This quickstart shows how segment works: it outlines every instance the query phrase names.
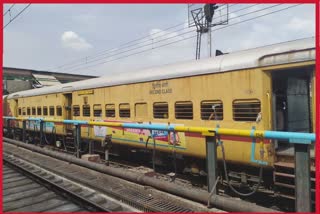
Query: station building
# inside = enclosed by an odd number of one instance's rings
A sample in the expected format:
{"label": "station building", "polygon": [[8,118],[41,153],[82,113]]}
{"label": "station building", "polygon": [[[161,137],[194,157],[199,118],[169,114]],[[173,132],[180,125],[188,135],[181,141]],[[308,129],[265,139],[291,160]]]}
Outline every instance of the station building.
{"label": "station building", "polygon": [[49,86],[65,83],[78,81],[98,77],[96,76],[88,75],[84,75],[65,73],[52,72],[48,71],[43,71],[27,69],[19,68],[7,67],[3,67],[3,95],[5,95],[20,91]]}

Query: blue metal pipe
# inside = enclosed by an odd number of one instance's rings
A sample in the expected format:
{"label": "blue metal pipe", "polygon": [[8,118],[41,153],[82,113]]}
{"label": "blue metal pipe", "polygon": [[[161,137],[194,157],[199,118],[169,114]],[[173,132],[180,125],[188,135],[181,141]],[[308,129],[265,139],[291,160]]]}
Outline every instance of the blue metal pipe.
{"label": "blue metal pipe", "polygon": [[122,127],[125,128],[142,129],[156,130],[167,131],[174,131],[174,127],[173,125],[169,125],[168,127],[168,125],[152,124],[141,124],[127,123],[123,123]]}
{"label": "blue metal pipe", "polygon": [[63,120],[62,124],[63,123],[68,124],[80,125],[84,125],[88,124],[88,121],[78,120]]}
{"label": "blue metal pipe", "polygon": [[[315,134],[313,133],[304,133],[290,132],[272,131],[265,131],[264,136],[264,138],[269,139],[285,140],[289,140],[291,143],[306,144],[311,144],[311,142],[315,142]],[[296,141],[298,142],[295,142]]]}
{"label": "blue metal pipe", "polygon": [[29,118],[26,120],[31,121],[40,121],[44,119],[42,118]]}
{"label": "blue metal pipe", "polygon": [[[269,131],[264,131],[264,135],[263,138],[268,139],[287,140],[291,143],[304,144],[310,144],[315,141],[315,134],[313,133],[301,133],[291,132]],[[147,124],[125,123],[124,122],[122,126],[123,128],[144,129],[152,130],[169,131],[175,131],[175,126],[173,125],[148,124]],[[89,121],[79,120],[63,120],[64,125],[65,124],[82,125],[87,125]],[[34,121],[40,121],[44,119],[42,118],[25,118],[25,120]],[[5,116],[2,118],[7,119],[15,120],[18,118],[14,117]],[[214,129],[216,130],[217,134],[219,134],[219,128]]]}
{"label": "blue metal pipe", "polygon": [[7,116],[3,116],[3,119],[9,119],[16,120],[16,117]]}

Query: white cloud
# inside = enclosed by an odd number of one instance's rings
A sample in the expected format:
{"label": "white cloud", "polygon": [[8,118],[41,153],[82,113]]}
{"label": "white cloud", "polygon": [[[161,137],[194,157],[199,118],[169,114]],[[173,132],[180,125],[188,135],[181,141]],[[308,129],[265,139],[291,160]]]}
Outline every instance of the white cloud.
{"label": "white cloud", "polygon": [[85,40],[85,39],[81,37],[76,33],[72,31],[67,31],[63,33],[61,37],[62,42],[65,47],[71,48],[75,50],[87,50],[93,47],[92,46],[92,45]]}
{"label": "white cloud", "polygon": [[[188,26],[187,21],[186,5],[179,5],[173,10],[174,5],[152,6],[140,5],[134,6],[118,5],[34,5],[34,13],[29,13],[30,17],[16,22],[4,30],[4,62],[6,66],[33,68],[42,70],[77,60],[83,64],[70,73],[89,73],[99,75],[105,75],[111,72],[120,72],[156,66],[195,58],[196,40],[196,31],[194,27],[178,31],[180,29]],[[212,54],[217,48],[223,52],[229,52],[271,44],[310,36],[315,34],[315,6],[311,4],[306,4],[256,19],[238,24],[232,24],[290,6],[286,4],[265,10],[261,10],[273,5],[259,4],[254,6],[249,4],[236,5],[229,8],[229,25],[216,27],[212,35]],[[208,54],[207,35],[202,36],[201,58],[206,58]],[[125,48],[121,44],[147,35],[147,38],[128,44],[130,47]],[[100,55],[93,59],[102,59],[94,62],[92,68],[87,61],[91,60],[89,56],[95,56]],[[172,25],[180,24],[184,20],[185,24],[178,27],[162,30]],[[55,17],[56,10],[61,11],[61,16]],[[243,16],[242,15],[258,10],[262,11]],[[28,57],[30,50],[34,51],[32,57]],[[106,51],[113,47],[118,47],[118,49]],[[119,29],[119,23],[126,26]],[[65,32],[72,25],[72,31]],[[145,47],[130,51],[139,46]],[[39,32],[39,26],[45,30]],[[151,13],[145,13],[142,11],[150,11],[151,7]],[[48,22],[53,24],[48,28]],[[109,33],[112,28],[114,33]],[[221,16],[218,12],[216,17]],[[215,30],[222,27],[222,30]],[[82,60],[87,56],[87,60]]]}

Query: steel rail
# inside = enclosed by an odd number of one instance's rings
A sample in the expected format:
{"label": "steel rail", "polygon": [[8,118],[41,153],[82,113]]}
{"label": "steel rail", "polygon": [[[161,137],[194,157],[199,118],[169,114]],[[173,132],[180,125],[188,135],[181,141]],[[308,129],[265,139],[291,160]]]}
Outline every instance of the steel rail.
{"label": "steel rail", "polygon": [[[68,189],[63,186],[61,186],[61,182],[57,183],[53,181],[52,177],[47,178],[47,174],[45,174],[46,176],[42,176],[41,173],[36,173],[30,170],[30,168],[26,168],[25,165],[29,166],[31,166],[24,162],[24,161],[20,162],[19,163],[20,159],[16,157],[8,156],[4,155],[4,162],[8,163],[21,171],[29,177],[34,178],[38,180],[42,183],[46,185],[48,185],[52,188],[60,192],[65,194],[69,197],[74,199],[83,205],[84,205],[91,208],[87,210],[93,209],[97,211],[110,212],[114,212],[115,210],[110,209],[95,202],[91,200],[89,200],[85,197],[81,195],[78,191],[73,191]],[[35,171],[38,172],[40,171]]]}
{"label": "steel rail", "polygon": [[[166,192],[186,198],[199,202],[206,204],[208,203],[209,193],[204,191],[195,192],[195,191],[182,187],[180,187],[173,183],[163,181],[134,172],[127,171],[122,169],[112,168],[106,166],[98,163],[90,162],[68,155],[57,152],[44,149],[30,144],[26,144],[22,142],[6,138],[3,138],[4,141],[23,148],[61,160],[65,161],[104,173],[130,181],[136,183],[153,187],[162,191]],[[259,206],[255,204],[244,201],[240,201],[232,199],[217,195],[209,199],[211,204],[216,206],[216,208],[232,212],[276,212],[275,210]]]}

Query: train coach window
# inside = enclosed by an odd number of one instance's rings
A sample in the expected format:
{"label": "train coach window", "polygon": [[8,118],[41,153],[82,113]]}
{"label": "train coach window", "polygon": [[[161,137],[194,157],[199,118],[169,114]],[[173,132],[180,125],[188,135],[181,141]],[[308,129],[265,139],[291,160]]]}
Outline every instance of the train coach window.
{"label": "train coach window", "polygon": [[80,107],[78,105],[74,105],[76,106],[73,106],[73,116],[80,116]]}
{"label": "train coach window", "polygon": [[202,101],[201,104],[201,119],[204,120],[223,120],[223,105],[222,101],[218,100],[213,100],[211,101]]}
{"label": "train coach window", "polygon": [[236,121],[256,121],[258,115],[261,111],[261,103],[259,100],[255,99],[249,99],[247,100],[234,100],[233,103],[233,119]]}
{"label": "train coach window", "polygon": [[48,115],[48,109],[45,105],[43,108],[43,114],[44,116]]}
{"label": "train coach window", "polygon": [[120,104],[119,107],[119,116],[123,118],[130,118],[130,105],[127,103],[122,103],[124,104]]}
{"label": "train coach window", "polygon": [[34,107],[32,107],[32,115],[36,115],[36,108]]}
{"label": "train coach window", "polygon": [[184,101],[186,102],[176,102],[175,105],[175,115],[176,119],[184,119],[189,120],[193,119],[193,103],[189,101]]}
{"label": "train coach window", "polygon": [[93,107],[93,112],[94,110],[93,114],[94,112],[94,117],[102,117],[102,109],[100,104],[95,104]]}
{"label": "train coach window", "polygon": [[115,117],[115,105],[113,104],[106,104],[105,109],[106,117]]}
{"label": "train coach window", "polygon": [[27,109],[27,115],[31,116],[29,115],[31,115],[31,110],[29,106]]}
{"label": "train coach window", "polygon": [[62,116],[62,107],[61,106],[57,106],[56,108],[56,112],[57,116]]}
{"label": "train coach window", "polygon": [[83,111],[83,116],[86,117],[90,117],[90,105],[83,105],[82,110],[83,110],[82,113]]}
{"label": "train coach window", "polygon": [[18,115],[22,115],[22,112],[20,107],[18,110]]}
{"label": "train coach window", "polygon": [[42,111],[41,107],[37,107],[37,115],[42,115]]}
{"label": "train coach window", "polygon": [[54,106],[50,106],[49,109],[49,114],[50,116],[54,116]]}
{"label": "train coach window", "polygon": [[168,103],[166,102],[157,102],[159,103],[154,103],[153,106],[153,116],[154,118],[163,119],[167,119],[169,114],[168,109]]}

